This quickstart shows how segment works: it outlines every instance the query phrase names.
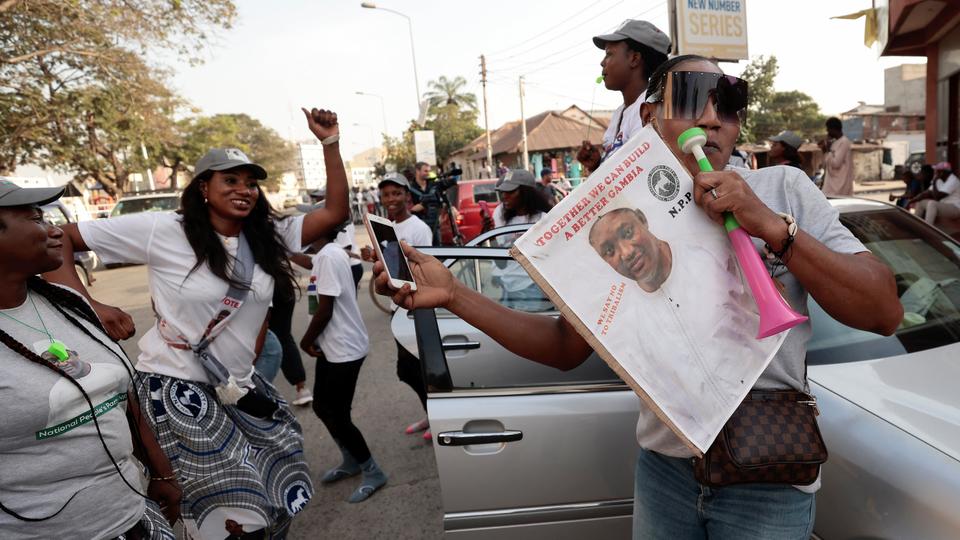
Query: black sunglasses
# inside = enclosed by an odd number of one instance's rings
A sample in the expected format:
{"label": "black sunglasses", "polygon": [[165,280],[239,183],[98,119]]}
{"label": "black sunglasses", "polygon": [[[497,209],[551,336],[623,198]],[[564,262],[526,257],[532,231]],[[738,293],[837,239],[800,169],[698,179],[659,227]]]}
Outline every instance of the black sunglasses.
{"label": "black sunglasses", "polygon": [[664,119],[688,119],[695,120],[702,115],[711,97],[716,113],[721,121],[742,123],[746,118],[748,94],[748,85],[746,81],[734,76],[710,72],[672,71],[667,73],[662,86],[647,95],[646,103],[663,103]]}

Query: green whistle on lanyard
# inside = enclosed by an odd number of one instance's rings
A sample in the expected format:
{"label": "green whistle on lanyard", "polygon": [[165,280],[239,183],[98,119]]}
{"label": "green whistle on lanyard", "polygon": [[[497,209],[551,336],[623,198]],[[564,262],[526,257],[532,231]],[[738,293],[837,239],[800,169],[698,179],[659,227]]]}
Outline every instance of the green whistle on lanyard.
{"label": "green whistle on lanyard", "polygon": [[69,358],[69,353],[66,347],[63,343],[58,341],[54,341],[48,347],[47,351],[54,356],[61,362],[66,362]]}

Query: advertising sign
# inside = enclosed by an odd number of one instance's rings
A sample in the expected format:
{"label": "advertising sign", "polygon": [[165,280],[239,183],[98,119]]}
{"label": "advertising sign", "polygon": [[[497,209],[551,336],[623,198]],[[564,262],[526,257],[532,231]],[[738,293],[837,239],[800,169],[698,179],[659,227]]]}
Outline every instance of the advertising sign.
{"label": "advertising sign", "polygon": [[650,124],[604,161],[595,172],[517,241],[511,253],[603,360],[642,398],[641,415],[670,437],[670,427],[680,450],[685,446],[698,454],[706,450],[776,353],[786,333],[758,340],[759,314],[723,227],[711,221],[693,201],[693,178]]}
{"label": "advertising sign", "polygon": [[437,166],[436,157],[436,152],[434,132],[429,130],[424,130],[420,131],[414,131],[414,139],[416,158],[418,162],[422,161],[433,166]]}
{"label": "advertising sign", "polygon": [[670,11],[672,36],[675,54],[696,54],[721,60],[734,61],[748,59],[746,0],[673,0]]}

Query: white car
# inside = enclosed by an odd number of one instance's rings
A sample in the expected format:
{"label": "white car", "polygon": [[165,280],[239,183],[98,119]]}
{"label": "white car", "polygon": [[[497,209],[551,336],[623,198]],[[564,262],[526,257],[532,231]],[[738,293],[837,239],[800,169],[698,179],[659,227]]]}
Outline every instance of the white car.
{"label": "white car", "polygon": [[[906,316],[894,336],[886,337],[851,329],[831,319],[811,300],[809,308],[815,332],[808,348],[809,379],[822,413],[818,420],[831,457],[822,469],[823,486],[818,495],[815,535],[820,538],[958,538],[960,527],[960,391],[960,244],[906,212],[888,204],[856,199],[831,200],[841,213],[841,221],[895,272]],[[630,538],[639,399],[595,354],[575,370],[564,372],[519,358],[446,310],[418,310],[412,315],[401,308],[392,318],[393,333],[402,345],[422,359],[428,390],[428,410],[442,491],[445,536],[465,539]],[[528,226],[512,226],[481,234],[467,247],[423,249],[445,261],[457,278],[495,301],[501,299],[493,268],[511,259],[499,239],[514,237]],[[553,316],[558,314],[546,298],[529,308]]]}
{"label": "white car", "polygon": [[114,217],[141,212],[175,211],[180,208],[180,193],[152,193],[143,195],[134,195],[121,198],[116,204],[110,213],[110,217]]}

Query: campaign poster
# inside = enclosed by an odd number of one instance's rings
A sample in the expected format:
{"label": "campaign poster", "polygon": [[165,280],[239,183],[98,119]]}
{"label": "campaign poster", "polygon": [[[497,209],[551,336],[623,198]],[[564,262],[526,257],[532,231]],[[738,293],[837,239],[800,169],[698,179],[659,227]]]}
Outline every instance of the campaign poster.
{"label": "campaign poster", "polygon": [[591,176],[518,240],[511,252],[601,357],[636,391],[643,401],[695,454],[704,453],[769,363],[786,333],[756,340],[760,316],[723,227],[711,221],[694,202],[693,178],[650,124],[599,166]]}

